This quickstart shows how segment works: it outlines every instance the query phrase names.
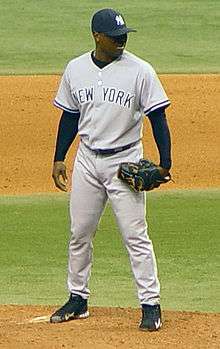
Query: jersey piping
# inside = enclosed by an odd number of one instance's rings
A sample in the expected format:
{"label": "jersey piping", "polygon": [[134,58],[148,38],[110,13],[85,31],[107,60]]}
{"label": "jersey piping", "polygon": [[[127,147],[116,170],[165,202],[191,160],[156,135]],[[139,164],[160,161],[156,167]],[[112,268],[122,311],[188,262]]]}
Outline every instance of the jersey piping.
{"label": "jersey piping", "polygon": [[60,109],[67,111],[67,112],[79,114],[79,110],[76,109],[76,110],[71,109],[66,107],[60,103],[55,99],[53,103],[54,105]]}
{"label": "jersey piping", "polygon": [[154,111],[159,108],[164,107],[166,107],[170,105],[172,103],[168,100],[165,100],[165,101],[158,103],[152,106],[148,109],[144,110],[144,114],[146,114],[146,115],[153,111]]}

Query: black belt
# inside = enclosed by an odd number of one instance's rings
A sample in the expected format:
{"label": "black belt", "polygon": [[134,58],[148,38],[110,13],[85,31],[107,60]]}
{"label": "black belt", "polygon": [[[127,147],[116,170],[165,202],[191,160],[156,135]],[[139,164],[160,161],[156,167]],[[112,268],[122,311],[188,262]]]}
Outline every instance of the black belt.
{"label": "black belt", "polygon": [[132,147],[138,143],[139,141],[140,140],[133,142],[127,145],[119,147],[112,149],[94,149],[88,148],[91,150],[95,152],[96,154],[101,155],[112,155],[119,152],[126,150]]}

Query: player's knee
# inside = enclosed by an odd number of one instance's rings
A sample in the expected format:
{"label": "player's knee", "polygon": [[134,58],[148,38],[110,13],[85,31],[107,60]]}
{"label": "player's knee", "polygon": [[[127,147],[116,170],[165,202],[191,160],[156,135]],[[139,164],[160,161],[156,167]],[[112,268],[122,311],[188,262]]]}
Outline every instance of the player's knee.
{"label": "player's knee", "polygon": [[123,238],[126,245],[127,246],[133,249],[134,248],[138,250],[138,249],[142,249],[143,246],[145,246],[147,250],[149,246],[149,249],[151,245],[151,241],[148,236],[147,233],[146,229],[128,229],[124,231]]}
{"label": "player's knee", "polygon": [[145,239],[147,234],[147,224],[143,218],[144,217],[136,217],[135,219],[131,220],[129,221],[131,222],[125,221],[119,222],[120,229],[122,233],[123,237],[129,241],[133,241],[134,237],[136,239]]}
{"label": "player's knee", "polygon": [[95,227],[90,224],[91,225],[85,224],[79,224],[81,225],[76,224],[72,224],[71,229],[71,241],[75,243],[81,243],[90,242],[93,236],[95,231]]}

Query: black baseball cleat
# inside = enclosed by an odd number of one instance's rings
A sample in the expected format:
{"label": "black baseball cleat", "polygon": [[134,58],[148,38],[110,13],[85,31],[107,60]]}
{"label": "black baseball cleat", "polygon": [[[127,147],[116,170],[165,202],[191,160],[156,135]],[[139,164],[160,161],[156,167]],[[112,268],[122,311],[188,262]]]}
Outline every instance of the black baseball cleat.
{"label": "black baseball cleat", "polygon": [[140,330],[145,331],[156,331],[160,329],[162,325],[161,312],[160,304],[154,305],[152,305],[142,304],[142,318],[139,327]]}
{"label": "black baseball cleat", "polygon": [[87,303],[87,299],[84,299],[80,296],[71,294],[69,299],[67,303],[50,316],[50,322],[53,323],[59,323],[74,319],[84,319],[88,317],[89,313]]}

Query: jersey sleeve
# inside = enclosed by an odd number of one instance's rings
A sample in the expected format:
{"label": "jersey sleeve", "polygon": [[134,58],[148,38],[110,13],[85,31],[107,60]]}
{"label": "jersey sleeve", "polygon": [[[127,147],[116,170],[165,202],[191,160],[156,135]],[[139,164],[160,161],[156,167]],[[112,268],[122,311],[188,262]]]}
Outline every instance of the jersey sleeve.
{"label": "jersey sleeve", "polygon": [[69,76],[69,65],[67,65],[63,75],[58,89],[57,94],[54,100],[54,105],[59,108],[70,113],[77,114],[79,114],[79,109],[77,101],[76,101],[71,93],[70,79]]}
{"label": "jersey sleeve", "polygon": [[142,112],[146,115],[153,111],[163,107],[165,108],[169,106],[170,105],[170,101],[167,96],[161,83],[155,71],[151,65],[150,65],[143,69],[143,73],[141,74],[140,89],[140,108]]}

